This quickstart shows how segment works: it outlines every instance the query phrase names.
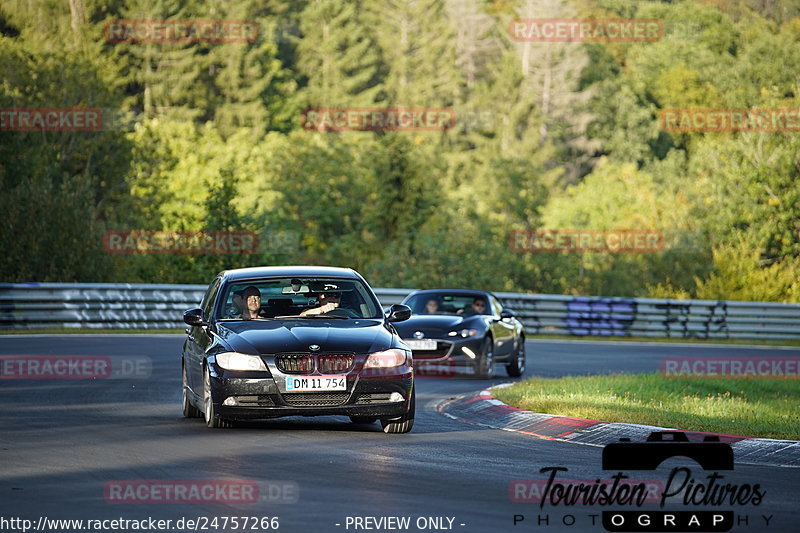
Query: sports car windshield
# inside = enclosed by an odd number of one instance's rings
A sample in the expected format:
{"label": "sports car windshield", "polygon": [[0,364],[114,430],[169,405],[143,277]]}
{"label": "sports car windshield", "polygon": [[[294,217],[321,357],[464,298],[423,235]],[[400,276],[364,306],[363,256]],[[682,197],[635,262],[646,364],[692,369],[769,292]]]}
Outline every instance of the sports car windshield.
{"label": "sports car windshield", "polygon": [[[223,303],[218,312],[217,320],[264,320],[294,318],[310,319],[327,317],[348,318],[381,318],[381,312],[363,283],[357,280],[329,278],[271,278],[236,281],[227,285],[222,295]],[[249,305],[251,313],[247,313]]]}
{"label": "sports car windshield", "polygon": [[470,294],[461,293],[455,294],[443,292],[419,294],[412,296],[404,303],[412,309],[412,315],[459,315],[466,316],[478,314],[491,314],[487,303],[485,295],[478,293]]}

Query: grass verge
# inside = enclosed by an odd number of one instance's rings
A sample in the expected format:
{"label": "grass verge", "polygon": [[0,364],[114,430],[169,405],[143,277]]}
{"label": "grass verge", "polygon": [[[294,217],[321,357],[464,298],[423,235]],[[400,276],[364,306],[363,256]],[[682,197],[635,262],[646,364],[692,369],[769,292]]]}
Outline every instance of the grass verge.
{"label": "grass verge", "polygon": [[666,379],[657,373],[647,374],[621,374],[556,378],[532,378],[508,387],[492,390],[496,398],[510,405],[531,411],[605,421],[644,424],[694,431],[704,431],[755,437],[800,440],[800,416],[798,412],[798,399],[800,395],[800,383],[796,380],[730,380]]}

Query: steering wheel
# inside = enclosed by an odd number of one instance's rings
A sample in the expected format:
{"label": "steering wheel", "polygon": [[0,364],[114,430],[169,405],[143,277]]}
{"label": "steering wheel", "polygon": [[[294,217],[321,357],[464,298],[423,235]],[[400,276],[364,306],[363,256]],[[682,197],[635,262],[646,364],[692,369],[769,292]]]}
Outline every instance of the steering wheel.
{"label": "steering wheel", "polygon": [[328,312],[323,314],[322,316],[328,315],[335,316],[342,316],[348,318],[361,318],[360,315],[353,310],[348,308],[339,307]]}

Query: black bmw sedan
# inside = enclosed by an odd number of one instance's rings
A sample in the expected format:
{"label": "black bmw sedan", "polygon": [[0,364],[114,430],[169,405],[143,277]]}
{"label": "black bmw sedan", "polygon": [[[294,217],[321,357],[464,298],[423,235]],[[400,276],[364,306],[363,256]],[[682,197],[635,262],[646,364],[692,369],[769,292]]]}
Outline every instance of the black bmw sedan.
{"label": "black bmw sedan", "polygon": [[251,268],[223,271],[211,282],[199,308],[186,310],[183,320],[189,325],[182,355],[183,379],[183,414],[187,417],[204,418],[208,427],[229,427],[234,420],[297,416],[344,415],[359,424],[380,422],[386,433],[406,433],[412,428],[415,411],[412,354],[396,332],[393,323],[408,319],[410,311],[406,306],[394,305],[384,314],[374,293],[365,280],[355,271],[341,268],[292,266]]}
{"label": "black bmw sedan", "polygon": [[460,289],[433,289],[413,291],[401,302],[412,309],[412,317],[396,327],[406,344],[412,349],[417,366],[423,369],[428,365],[451,366],[481,379],[494,377],[495,363],[504,363],[508,376],[519,377],[525,372],[525,340],[524,327],[511,310],[505,309],[497,298],[490,292]]}

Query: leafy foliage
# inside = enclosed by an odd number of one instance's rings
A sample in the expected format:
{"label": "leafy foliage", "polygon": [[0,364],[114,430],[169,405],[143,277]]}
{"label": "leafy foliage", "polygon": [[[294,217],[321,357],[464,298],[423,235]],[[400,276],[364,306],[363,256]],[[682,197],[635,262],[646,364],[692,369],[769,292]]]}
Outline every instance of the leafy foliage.
{"label": "leafy foliage", "polygon": [[[674,108],[800,109],[800,10],[792,0],[632,2],[617,0],[495,2],[427,0],[287,1],[6,0],[0,7],[0,109],[85,107],[103,110],[104,125],[100,131],[0,131],[0,207],[6,215],[0,223],[0,275],[7,281],[121,281],[205,283],[216,270],[257,264],[304,263],[355,267],[381,286],[479,286],[489,289],[581,294],[800,301],[800,141],[796,132],[670,132],[661,128],[660,112]],[[103,250],[104,231],[130,229],[177,231],[246,230],[262,235],[284,233],[298,237],[248,254],[110,255]],[[655,229],[667,236],[667,249],[651,254],[519,254],[509,248],[510,231],[544,229]],[[659,19],[664,25],[664,37],[652,42],[529,43],[509,39],[509,22],[538,14],[556,18],[585,17]],[[300,110],[309,107],[428,107],[453,109],[457,124],[443,131],[320,132],[303,130]],[[116,19],[243,19],[259,24],[259,38],[235,42],[109,42],[103,30]]]}

